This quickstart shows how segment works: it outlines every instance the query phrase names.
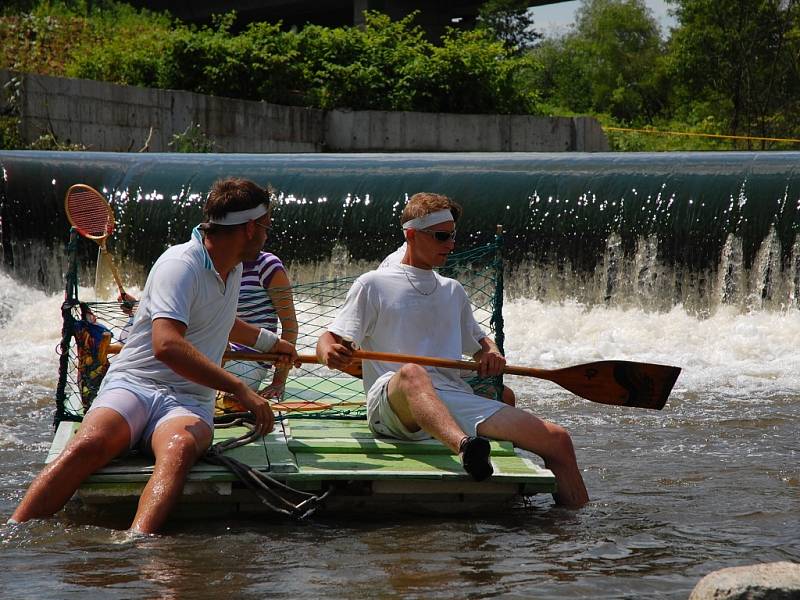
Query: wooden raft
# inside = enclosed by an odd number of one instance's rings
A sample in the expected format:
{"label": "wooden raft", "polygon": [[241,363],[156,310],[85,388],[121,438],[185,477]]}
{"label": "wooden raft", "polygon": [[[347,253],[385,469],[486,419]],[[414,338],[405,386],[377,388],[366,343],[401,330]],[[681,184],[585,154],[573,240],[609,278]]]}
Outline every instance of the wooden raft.
{"label": "wooden raft", "polygon": [[[425,514],[495,512],[524,497],[556,490],[553,473],[537,465],[534,456],[514,449],[510,442],[492,442],[493,476],[487,481],[476,483],[464,472],[456,455],[437,441],[406,442],[389,438],[375,438],[364,419],[320,417],[309,417],[317,410],[329,410],[339,405],[353,406],[353,390],[360,390],[361,382],[352,378],[351,382],[332,381],[328,389],[314,381],[315,398],[310,398],[307,385],[299,386],[290,380],[283,403],[294,412],[285,413],[272,432],[262,440],[231,450],[226,454],[296,489],[320,493],[332,487],[333,491],[320,509],[320,513],[420,513]],[[186,517],[264,513],[270,510],[226,468],[201,462],[192,469],[175,515]],[[132,512],[153,467],[150,459],[136,455],[116,460],[87,480],[77,493],[79,499],[98,508]],[[46,462],[53,460],[78,428],[78,423],[61,422],[55,436]],[[215,442],[238,437],[247,432],[242,426],[215,430]]]}

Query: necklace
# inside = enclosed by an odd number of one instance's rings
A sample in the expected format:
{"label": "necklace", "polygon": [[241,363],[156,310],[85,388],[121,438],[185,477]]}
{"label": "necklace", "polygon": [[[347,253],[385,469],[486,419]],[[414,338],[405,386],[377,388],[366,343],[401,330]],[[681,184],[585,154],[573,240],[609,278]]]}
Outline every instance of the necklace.
{"label": "necklace", "polygon": [[401,268],[407,280],[413,289],[423,296],[429,296],[435,292],[438,287],[438,279],[434,273],[434,287],[429,292],[425,292],[420,289],[414,284],[412,280],[409,276],[404,264],[401,263]]}

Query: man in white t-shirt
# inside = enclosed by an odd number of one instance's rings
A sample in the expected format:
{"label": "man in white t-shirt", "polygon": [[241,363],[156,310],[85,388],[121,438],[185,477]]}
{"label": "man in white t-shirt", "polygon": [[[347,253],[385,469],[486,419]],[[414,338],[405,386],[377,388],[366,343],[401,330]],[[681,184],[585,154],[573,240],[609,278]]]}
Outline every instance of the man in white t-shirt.
{"label": "man in white t-shirt", "polygon": [[135,446],[155,456],[154,472],[141,495],[131,531],[151,534],[161,526],[180,495],[191,467],[205,453],[213,438],[213,414],[215,389],[230,393],[255,416],[255,430],[263,436],[274,427],[274,416],[267,402],[236,377],[219,366],[229,339],[265,351],[280,353],[282,367],[297,359],[294,346],[271,332],[248,324],[235,318],[243,261],[254,259],[264,245],[271,219],[268,192],[249,180],[227,179],[214,183],[204,208],[203,236],[169,248],[152,266],[124,348],[107,372],[97,396],[73,439],[61,454],[42,471],[29,488],[10,520],[14,523],[51,515],[60,510],[86,477]]}
{"label": "man in white t-shirt", "polygon": [[[408,249],[408,245],[405,241],[400,247],[385,257],[379,265],[378,269],[396,266],[402,263]],[[516,405],[516,396],[512,389],[502,384],[502,388],[500,400],[506,404],[512,407]],[[450,211],[453,216],[453,221],[456,227],[462,211],[462,207],[454,201],[450,200]],[[472,388],[480,395],[495,394],[494,386],[490,386],[487,390],[479,390]],[[480,326],[476,323],[475,325],[476,329],[473,334],[477,340],[483,337],[483,332]],[[462,375],[468,382],[472,377],[465,374]]]}
{"label": "man in white t-shirt", "polygon": [[[424,193],[413,195],[402,214],[401,219],[408,248],[401,263],[364,274],[355,281],[339,314],[317,343],[317,355],[320,361],[332,368],[346,370],[351,362],[353,346],[368,350],[460,359],[463,354],[472,355],[480,364],[478,373],[482,377],[497,375],[503,371],[505,360],[492,339],[484,335],[476,324],[466,292],[456,280],[440,276],[432,268],[443,265],[454,246],[455,226],[449,198],[437,194]],[[408,440],[435,438],[460,455],[465,470],[477,481],[493,474],[488,438],[511,441],[517,446],[540,455],[556,477],[559,491],[553,496],[558,504],[579,508],[589,500],[578,468],[572,442],[566,430],[522,410],[476,395],[456,370],[364,360],[363,378],[367,399],[368,422],[373,433]]]}

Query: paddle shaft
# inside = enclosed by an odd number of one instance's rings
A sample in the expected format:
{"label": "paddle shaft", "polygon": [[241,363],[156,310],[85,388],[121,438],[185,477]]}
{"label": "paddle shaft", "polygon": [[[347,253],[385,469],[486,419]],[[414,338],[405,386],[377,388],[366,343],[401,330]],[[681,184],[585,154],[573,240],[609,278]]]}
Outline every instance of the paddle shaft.
{"label": "paddle shaft", "polygon": [[[614,360],[605,360],[552,370],[506,365],[503,373],[534,377],[551,381],[585,399],[602,404],[627,406],[660,410],[665,404],[681,369],[673,366]],[[412,363],[429,366],[477,371],[480,363],[474,362],[411,355],[358,350],[353,352],[353,358],[398,363]],[[275,361],[278,355],[270,353],[226,352],[224,358],[231,360]],[[319,363],[316,355],[300,355],[297,360],[302,363]],[[120,346],[111,346],[109,353],[118,353]]]}
{"label": "paddle shaft", "polygon": [[[480,365],[476,362],[470,361],[456,360],[391,353],[376,352],[358,350],[353,353],[356,358],[388,362],[413,363],[428,366],[478,371]],[[551,372],[543,369],[506,365],[503,372],[509,374],[534,377],[544,379],[550,379]]]}
{"label": "paddle shaft", "polygon": [[[355,350],[352,357],[364,360],[375,360],[384,362],[403,363],[413,363],[428,366],[478,371],[479,363],[467,361],[445,359],[412,355]],[[273,362],[278,359],[280,355],[273,353],[266,353],[239,351],[226,351],[222,357],[227,360]],[[547,380],[549,371],[534,368],[518,367],[507,365],[504,369],[504,373],[542,378]],[[319,362],[316,355],[298,355],[298,362],[305,364],[314,364]],[[118,354],[121,350],[123,345],[115,344],[109,347],[108,354]]]}

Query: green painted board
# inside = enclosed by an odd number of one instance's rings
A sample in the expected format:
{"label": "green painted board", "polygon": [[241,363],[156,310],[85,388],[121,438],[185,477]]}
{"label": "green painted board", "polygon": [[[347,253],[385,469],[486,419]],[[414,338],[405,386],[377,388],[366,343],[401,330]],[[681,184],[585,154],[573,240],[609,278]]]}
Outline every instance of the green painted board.
{"label": "green painted board", "polygon": [[[439,454],[431,455],[392,455],[388,454],[370,455],[336,454],[298,454],[297,459],[301,475],[314,474],[328,478],[375,479],[387,478],[456,479],[469,479],[456,456]],[[495,473],[490,480],[495,481],[513,480],[520,482],[531,482],[554,481],[552,473],[518,457],[493,457],[492,462],[495,467]]]}
{"label": "green painted board", "polygon": [[[299,437],[303,434],[293,430],[293,436],[288,442],[289,449],[295,453],[324,453],[385,454],[401,454],[405,455],[428,454],[440,454],[453,455],[452,451],[436,440],[410,441],[405,441],[386,438],[375,438],[371,433],[368,437],[352,438],[340,437],[332,433],[331,437],[326,439]],[[492,455],[514,456],[513,444],[507,442],[500,442],[492,441]]]}
{"label": "green painted board", "polygon": [[[345,419],[329,419],[290,417],[291,429],[291,436],[288,442],[289,447],[294,453],[315,452],[352,453],[436,454],[451,454],[450,450],[436,440],[406,441],[389,438],[377,438],[369,429],[365,420]],[[501,455],[514,456],[513,444],[509,442],[492,441],[492,455]]]}
{"label": "green painted board", "polygon": [[[226,455],[252,467],[277,473],[296,473],[298,469],[293,454],[289,451],[283,430],[277,429],[261,440],[247,445],[227,450]],[[90,477],[87,482],[115,480],[120,481],[137,481],[152,475],[153,463],[152,458],[136,455],[131,455],[114,461]],[[201,461],[193,467],[189,480],[194,481],[219,480],[234,480],[235,476],[223,467],[206,463]],[[68,438],[66,431],[71,435],[79,425],[75,423],[63,423],[58,427],[65,426],[65,432],[59,435],[58,430],[50,451],[53,458],[60,452]],[[215,430],[215,442],[236,438],[247,432],[242,426]],[[60,447],[55,446],[57,441]]]}
{"label": "green painted board", "polygon": [[292,415],[289,419],[291,426],[291,435],[296,438],[321,440],[333,438],[342,439],[348,438],[353,439],[374,439],[374,434],[368,429],[366,419],[338,419],[316,418],[306,418]]}

